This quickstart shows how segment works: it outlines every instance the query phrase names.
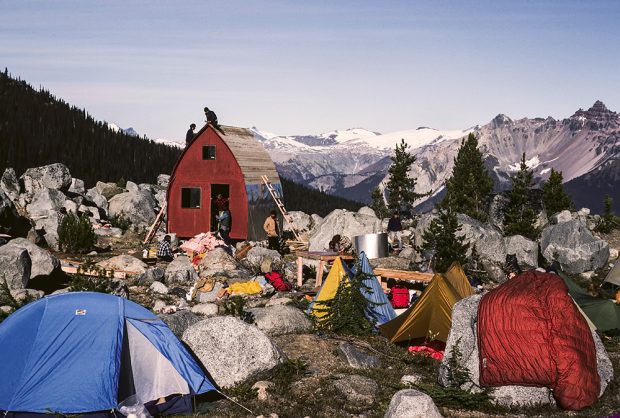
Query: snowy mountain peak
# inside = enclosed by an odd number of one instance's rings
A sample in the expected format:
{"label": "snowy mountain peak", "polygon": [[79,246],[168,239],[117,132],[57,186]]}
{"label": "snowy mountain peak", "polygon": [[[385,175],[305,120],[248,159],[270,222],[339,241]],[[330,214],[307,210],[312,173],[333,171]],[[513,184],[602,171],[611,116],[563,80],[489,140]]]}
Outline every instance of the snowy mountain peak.
{"label": "snowy mountain peak", "polygon": [[501,126],[510,124],[514,121],[504,114],[499,113],[491,122],[491,123],[495,129],[496,128],[501,127]]}
{"label": "snowy mountain peak", "polygon": [[116,132],[121,132],[125,134],[130,136],[139,137],[139,135],[137,131],[132,127],[131,127],[124,129],[113,123],[109,122],[105,122],[108,128],[113,131]]}

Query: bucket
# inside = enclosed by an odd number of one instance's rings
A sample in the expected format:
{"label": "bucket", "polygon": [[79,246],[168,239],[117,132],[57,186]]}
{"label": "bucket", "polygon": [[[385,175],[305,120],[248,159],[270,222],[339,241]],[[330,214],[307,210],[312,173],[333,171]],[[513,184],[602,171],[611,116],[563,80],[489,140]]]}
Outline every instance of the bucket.
{"label": "bucket", "polygon": [[387,257],[389,255],[388,250],[388,242],[387,233],[377,233],[373,234],[367,234],[356,236],[354,238],[354,246],[357,253],[365,252],[366,256],[370,259]]}

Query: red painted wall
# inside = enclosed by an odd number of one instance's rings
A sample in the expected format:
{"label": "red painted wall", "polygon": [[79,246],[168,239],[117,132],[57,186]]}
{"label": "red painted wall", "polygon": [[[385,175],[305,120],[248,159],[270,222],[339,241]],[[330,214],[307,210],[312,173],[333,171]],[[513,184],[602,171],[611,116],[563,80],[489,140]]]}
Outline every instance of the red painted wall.
{"label": "red painted wall", "polygon": [[[168,231],[182,237],[191,237],[202,232],[210,231],[211,207],[211,184],[229,184],[229,200],[232,223],[230,237],[236,239],[247,239],[248,207],[245,184],[241,170],[235,158],[230,150],[217,134],[212,127],[208,126],[205,130],[201,131],[188,148],[181,156],[171,177],[167,195],[168,203],[167,215],[168,223]],[[187,187],[199,187],[201,191],[201,208],[181,208],[181,189]],[[202,160],[202,147],[206,145],[216,145],[216,160]]]}

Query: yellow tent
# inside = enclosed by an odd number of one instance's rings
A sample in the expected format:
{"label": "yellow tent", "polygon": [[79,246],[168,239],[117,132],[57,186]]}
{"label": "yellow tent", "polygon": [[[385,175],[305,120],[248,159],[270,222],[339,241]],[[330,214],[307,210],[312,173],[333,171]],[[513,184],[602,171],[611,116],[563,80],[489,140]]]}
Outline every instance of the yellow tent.
{"label": "yellow tent", "polygon": [[417,302],[401,315],[379,327],[381,333],[392,342],[399,342],[432,336],[436,339],[446,342],[451,325],[451,315],[454,304],[460,300],[474,293],[459,263],[453,263],[445,274],[435,274],[433,278]]}
{"label": "yellow tent", "polygon": [[[326,312],[318,310],[325,306],[320,303],[334,298],[336,294],[341,281],[348,275],[339,256],[334,261],[334,262],[326,278],[319,291],[308,308],[308,313],[319,319],[326,315]],[[315,305],[319,302],[318,306]]]}

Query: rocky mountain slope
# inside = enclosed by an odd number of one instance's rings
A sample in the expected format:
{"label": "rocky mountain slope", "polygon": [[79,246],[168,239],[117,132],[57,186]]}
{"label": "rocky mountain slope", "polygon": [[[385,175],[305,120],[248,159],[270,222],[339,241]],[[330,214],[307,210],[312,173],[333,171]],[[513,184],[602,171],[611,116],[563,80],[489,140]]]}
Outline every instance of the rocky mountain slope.
{"label": "rocky mountain slope", "polygon": [[359,129],[332,132],[315,136],[277,136],[254,129],[273,159],[281,175],[303,184],[368,203],[371,190],[385,179],[394,147],[403,137],[418,160],[412,167],[412,175],[418,178],[418,191],[423,193],[433,190],[430,200],[440,195],[445,179],[451,174],[453,162],[463,137],[472,132],[477,136],[488,168],[495,181],[496,190],[504,190],[510,186],[510,177],[517,169],[521,155],[525,152],[528,164],[534,171],[537,183],[547,178],[552,168],[563,172],[564,182],[570,182],[569,190],[579,205],[597,208],[606,193],[619,200],[620,192],[615,185],[620,147],[620,116],[607,108],[599,101],[586,111],[580,109],[568,118],[557,120],[552,117],[514,120],[501,113],[487,124],[463,130],[441,131],[424,127],[413,130],[382,134]]}

